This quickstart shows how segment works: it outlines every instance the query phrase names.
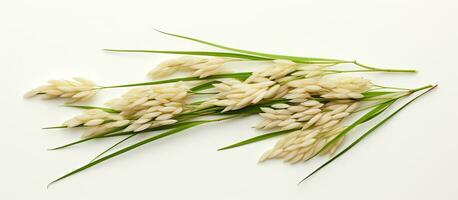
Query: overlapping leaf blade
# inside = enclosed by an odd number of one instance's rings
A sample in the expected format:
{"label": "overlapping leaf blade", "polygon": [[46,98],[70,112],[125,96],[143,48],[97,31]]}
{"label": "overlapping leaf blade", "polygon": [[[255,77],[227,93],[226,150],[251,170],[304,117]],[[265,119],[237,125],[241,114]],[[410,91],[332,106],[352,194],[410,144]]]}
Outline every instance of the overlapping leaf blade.
{"label": "overlapping leaf blade", "polygon": [[334,156],[329,160],[316,169],[311,173],[301,180],[299,183],[301,183],[313,175],[332,162],[336,159],[341,156],[353,147],[360,142],[366,137],[378,128],[385,123],[395,115],[405,108],[410,104],[433,89],[436,86],[434,86],[429,89],[421,94],[412,99],[386,117],[381,121],[367,131],[356,140],[343,150]]}
{"label": "overlapping leaf blade", "polygon": [[101,89],[112,88],[132,87],[139,86],[156,85],[160,84],[173,83],[183,81],[191,81],[206,80],[210,80],[226,78],[232,78],[240,80],[244,80],[251,76],[252,72],[241,72],[239,73],[220,74],[203,77],[190,77],[176,78],[158,81],[145,82],[139,83],[130,84],[118,85],[101,87],[103,88]]}
{"label": "overlapping leaf blade", "polygon": [[68,173],[51,182],[48,186],[61,180],[68,177],[78,173],[94,166],[105,161],[122,154],[154,141],[171,135],[175,134],[190,128],[201,124],[206,123],[207,122],[195,122],[197,123],[192,123],[190,124],[177,127],[163,133],[156,135],[153,136],[147,139],[141,141],[112,153],[97,159],[87,164]]}
{"label": "overlapping leaf blade", "polygon": [[218,149],[218,151],[223,150],[229,149],[257,142],[275,137],[289,133],[301,129],[289,129],[291,130],[286,130],[278,131],[260,135],[255,137],[250,138],[234,144]]}
{"label": "overlapping leaf blade", "polygon": [[70,104],[66,104],[62,106],[67,107],[69,107],[83,109],[96,109],[101,110],[108,113],[120,113],[120,111],[113,109],[105,107],[101,107],[88,105],[76,105]]}
{"label": "overlapping leaf blade", "polygon": [[324,63],[322,64],[329,63],[352,63],[352,61],[347,61],[335,59],[320,58],[304,57],[291,56],[265,53],[246,50],[234,48],[229,47],[217,44],[186,36],[170,33],[162,31],[156,29],[158,32],[171,36],[188,40],[215,47],[226,50],[251,55],[274,59],[285,59],[301,63]]}
{"label": "overlapping leaf blade", "polygon": [[175,124],[165,125],[157,127],[145,129],[145,130],[137,132],[129,131],[124,131],[118,132],[123,129],[123,128],[107,132],[103,134],[87,138],[85,138],[63,145],[54,148],[48,149],[51,150],[57,150],[72,146],[78,144],[89,141],[95,139],[112,137],[116,137],[121,136],[138,134],[152,132],[152,131],[156,131],[172,129],[177,127],[200,122],[202,121],[183,121],[185,122],[180,122]]}
{"label": "overlapping leaf blade", "polygon": [[273,59],[261,57],[243,54],[235,53],[220,52],[200,51],[176,51],[156,50],[133,50],[113,49],[105,49],[103,50],[112,52],[137,53],[151,53],[172,54],[191,55],[204,56],[225,57],[232,58],[236,58],[250,60],[271,60]]}
{"label": "overlapping leaf blade", "polygon": [[391,105],[396,101],[396,99],[392,99],[394,100],[388,101],[377,106],[370,111],[348,126],[333,139],[330,141],[316,153],[311,156],[308,160],[314,157],[327,149],[331,146],[335,144],[339,139],[343,137],[347,134],[354,128],[358,126],[363,123],[364,123],[380,114]]}

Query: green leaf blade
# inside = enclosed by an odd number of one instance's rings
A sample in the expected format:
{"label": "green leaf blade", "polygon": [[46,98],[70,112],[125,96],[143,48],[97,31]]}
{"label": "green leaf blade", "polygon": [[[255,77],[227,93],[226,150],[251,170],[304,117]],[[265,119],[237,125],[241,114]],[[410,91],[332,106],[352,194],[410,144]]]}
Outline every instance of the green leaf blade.
{"label": "green leaf blade", "polygon": [[301,130],[299,129],[291,129],[289,130],[285,130],[273,132],[261,135],[247,139],[237,143],[220,148],[218,151],[225,150],[233,148],[242,146],[253,143],[268,139],[282,135],[298,130]]}
{"label": "green leaf blade", "polygon": [[136,135],[138,134],[132,134],[128,136],[119,141],[108,148],[93,158],[90,162],[92,162],[96,160],[100,157],[116,147],[122,144],[123,143]]}
{"label": "green leaf blade", "polygon": [[213,84],[216,84],[221,82],[219,81],[215,81],[217,80],[213,81],[212,81],[198,85],[190,89],[190,91],[195,92],[196,92],[212,88],[214,87]]}
{"label": "green leaf blade", "polygon": [[112,153],[105,156],[97,159],[87,164],[68,173],[56,179],[49,184],[48,183],[48,187],[52,184],[57,182],[63,179],[71,176],[85,170],[105,161],[122,154],[154,141],[174,134],[190,128],[204,123],[206,122],[201,122],[199,123],[195,123],[175,128],[160,134],[151,137],[124,148]]}
{"label": "green leaf blade", "polygon": [[301,180],[298,184],[302,183],[303,182],[310,177],[332,162],[336,159],[341,156],[360,142],[366,137],[393,117],[402,110],[406,108],[407,106],[413,102],[433,89],[434,89],[435,85],[426,91],[412,99],[396,110],[389,115],[381,121],[367,131],[356,140],[343,150],[334,156],[329,160],[320,166],[311,173]]}
{"label": "green leaf blade", "polygon": [[330,141],[316,153],[311,156],[308,160],[312,159],[313,158],[317,155],[318,155],[331,146],[336,143],[339,139],[343,137],[347,134],[353,129],[359,125],[366,122],[371,119],[379,115],[391,105],[393,104],[395,100],[391,100],[381,104],[375,107],[364,115],[348,126],[340,133]]}
{"label": "green leaf blade", "polygon": [[375,97],[381,96],[389,94],[392,94],[396,92],[388,91],[374,91],[370,92],[365,92],[361,94],[364,96],[363,99],[369,99]]}
{"label": "green leaf blade", "polygon": [[76,105],[70,104],[66,104],[61,106],[68,107],[82,109],[96,109],[101,110],[108,113],[120,113],[120,111],[113,109],[105,107],[101,107],[88,105]]}
{"label": "green leaf blade", "polygon": [[123,136],[128,135],[132,135],[146,133],[154,131],[166,130],[175,128],[179,126],[189,125],[190,124],[194,123],[207,122],[205,121],[190,121],[186,122],[179,122],[174,124],[159,126],[160,127],[149,128],[142,131],[137,132],[129,131],[124,131],[118,132],[123,129],[119,129],[99,135],[87,138],[82,139],[63,145],[49,149],[47,150],[57,150],[65,148],[72,146],[95,139]]}
{"label": "green leaf blade", "polygon": [[155,29],[157,31],[163,34],[171,36],[188,40],[215,47],[226,50],[236,52],[258,56],[267,58],[276,59],[285,59],[290,60],[295,62],[306,63],[316,63],[320,64],[320,63],[324,64],[333,63],[353,63],[353,61],[347,61],[335,59],[318,58],[306,57],[291,56],[265,53],[246,50],[234,48],[229,47],[217,44],[186,36],[170,33],[162,31]]}
{"label": "green leaf blade", "polygon": [[273,59],[267,58],[266,58],[250,55],[235,53],[220,52],[202,51],[177,51],[157,50],[135,50],[115,49],[103,49],[103,50],[112,52],[133,53],[150,53],[171,54],[187,55],[204,56],[224,57],[229,58],[236,58],[248,60],[271,60]]}
{"label": "green leaf blade", "polygon": [[176,78],[158,81],[155,81],[147,82],[130,84],[120,85],[109,86],[101,87],[101,89],[114,88],[132,87],[141,86],[155,85],[162,84],[173,83],[183,81],[191,81],[206,80],[210,80],[226,78],[232,78],[240,80],[244,80],[251,76],[252,72],[241,72],[239,73],[235,73],[221,74],[213,75],[205,77],[188,77]]}

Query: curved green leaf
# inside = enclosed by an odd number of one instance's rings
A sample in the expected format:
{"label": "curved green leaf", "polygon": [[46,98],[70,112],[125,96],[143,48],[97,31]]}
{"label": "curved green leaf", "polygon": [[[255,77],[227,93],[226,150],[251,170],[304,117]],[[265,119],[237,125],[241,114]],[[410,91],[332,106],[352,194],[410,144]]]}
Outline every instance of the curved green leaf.
{"label": "curved green leaf", "polygon": [[45,130],[48,129],[58,129],[69,128],[65,125],[59,125],[61,126],[56,126],[46,127],[41,128]]}
{"label": "curved green leaf", "polygon": [[69,104],[65,104],[61,106],[68,107],[83,109],[96,109],[101,110],[108,113],[120,113],[120,111],[113,109],[105,107],[101,107],[86,105],[75,105]]}
{"label": "curved green leaf", "polygon": [[47,150],[57,150],[72,146],[78,144],[95,139],[111,137],[115,137],[129,135],[133,135],[137,134],[150,132],[155,131],[166,130],[178,127],[179,126],[187,125],[193,123],[204,122],[202,121],[190,121],[188,122],[179,122],[174,124],[159,126],[160,127],[149,128],[142,131],[136,132],[130,131],[126,131],[118,132],[124,128],[122,128],[115,130],[99,135],[87,138],[82,139],[63,145],[53,148]]}
{"label": "curved green leaf", "polygon": [[52,184],[57,182],[63,179],[78,173],[96,165],[112,158],[132,150],[149,143],[156,140],[169,136],[182,131],[201,124],[205,123],[207,122],[201,122],[199,123],[194,123],[178,127],[175,128],[165,132],[151,137],[119,150],[115,152],[102,157],[95,160],[62,176],[56,179],[50,183],[49,182],[48,187]]}
{"label": "curved green leaf", "polygon": [[199,91],[208,89],[213,88],[213,84],[216,84],[221,82],[219,81],[215,81],[217,80],[213,81],[212,81],[201,84],[194,87],[189,90],[193,92],[197,92]]}
{"label": "curved green leaf", "polygon": [[332,145],[336,143],[339,139],[343,137],[354,128],[363,123],[364,123],[380,114],[396,101],[396,99],[392,99],[394,100],[388,101],[377,106],[370,111],[368,112],[353,123],[345,128],[345,129],[330,141],[316,153],[311,156],[308,160],[312,159],[314,157],[322,152],[328,148]]}
{"label": "curved green leaf", "polygon": [[299,184],[301,183],[326,166],[345,153],[374,131],[379,127],[385,123],[395,115],[398,113],[414,101],[433,89],[434,89],[435,86],[429,89],[416,97],[409,101],[385,118],[370,129],[353,142],[347,147],[329,160],[323,164],[299,182]]}
{"label": "curved green leaf", "polygon": [[166,32],[155,29],[157,31],[163,34],[188,40],[215,47],[222,49],[241,53],[264,57],[274,59],[285,59],[290,60],[295,62],[306,63],[324,63],[322,64],[329,63],[353,63],[353,61],[347,61],[335,59],[318,58],[306,57],[289,56],[285,55],[271,54],[240,49],[234,48],[229,47],[209,42],[198,39],[185,36]]}
{"label": "curved green leaf", "polygon": [[389,94],[392,94],[396,92],[390,91],[373,91],[369,92],[365,92],[361,94],[364,96],[363,99],[369,99],[374,97],[381,96]]}
{"label": "curved green leaf", "polygon": [[268,139],[285,134],[298,130],[301,130],[299,129],[291,129],[289,130],[285,130],[273,132],[257,136],[234,144],[218,149],[218,151],[229,149],[245,145],[257,142]]}
{"label": "curved green leaf", "polygon": [[153,85],[171,83],[182,81],[186,81],[207,80],[211,80],[225,78],[232,78],[240,80],[244,80],[251,76],[252,72],[242,72],[238,73],[220,74],[219,74],[201,78],[202,77],[190,77],[176,78],[158,81],[147,82],[130,84],[120,85],[109,86],[101,87],[101,89],[112,88],[130,87],[139,86]]}
{"label": "curved green leaf", "polygon": [[250,60],[271,60],[273,59],[243,54],[234,53],[220,52],[199,51],[176,51],[156,50],[131,50],[111,49],[104,49],[102,50],[113,52],[120,52],[141,53],[153,53],[172,54],[191,55],[204,56],[225,57],[236,58]]}
{"label": "curved green leaf", "polygon": [[261,111],[260,107],[264,107],[272,105],[279,103],[285,103],[289,101],[288,99],[274,99],[276,100],[263,101],[259,103],[248,106],[241,109],[236,110],[232,110],[222,113],[220,113],[220,115],[224,115],[241,114],[247,115],[248,114],[253,114],[260,113]]}
{"label": "curved green leaf", "polygon": [[112,149],[126,141],[131,138],[135,136],[136,135],[138,134],[136,133],[134,134],[132,134],[128,136],[111,146],[93,158],[90,162],[92,162],[100,157],[111,150]]}

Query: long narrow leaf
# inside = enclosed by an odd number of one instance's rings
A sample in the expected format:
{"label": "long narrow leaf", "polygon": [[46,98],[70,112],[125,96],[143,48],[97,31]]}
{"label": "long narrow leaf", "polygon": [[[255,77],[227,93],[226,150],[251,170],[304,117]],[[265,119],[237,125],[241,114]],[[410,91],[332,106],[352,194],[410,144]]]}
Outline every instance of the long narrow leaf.
{"label": "long narrow leaf", "polygon": [[54,148],[48,149],[51,150],[57,150],[72,146],[78,144],[89,141],[95,139],[103,138],[114,137],[137,134],[150,132],[155,131],[166,130],[189,124],[202,122],[204,121],[190,121],[188,122],[179,122],[174,124],[159,126],[160,127],[149,128],[142,131],[136,132],[130,131],[126,131],[118,132],[123,129],[120,129],[112,132],[108,132],[103,134],[87,138],[82,139],[63,145]]}
{"label": "long narrow leaf", "polygon": [[184,39],[192,41],[211,46],[230,51],[253,55],[263,57],[274,59],[285,59],[290,60],[295,62],[308,63],[353,63],[349,61],[348,61],[333,59],[318,58],[304,57],[291,56],[283,55],[271,54],[240,49],[234,48],[229,47],[209,42],[198,39],[185,36],[171,33],[169,33],[155,29],[159,32],[167,35]]}
{"label": "long narrow leaf", "polygon": [[273,132],[257,136],[240,142],[218,149],[218,151],[223,150],[229,149],[245,145],[257,142],[268,139],[278,136],[286,134],[301,129],[291,129],[289,130],[285,130]]}
{"label": "long narrow leaf", "polygon": [[101,89],[110,88],[132,87],[137,86],[155,85],[160,84],[172,83],[182,81],[186,81],[207,80],[211,80],[225,78],[232,78],[242,80],[244,80],[251,76],[252,72],[240,72],[242,73],[237,73],[221,74],[213,75],[206,77],[200,78],[202,77],[191,77],[177,78],[158,81],[147,82],[130,84],[121,85],[107,86],[101,88]]}
{"label": "long narrow leaf", "polygon": [[[369,121],[376,117],[386,110],[389,106],[388,106],[383,109],[376,111],[378,112],[372,113],[374,114],[370,116],[361,121],[361,124]],[[386,102],[384,102],[380,104],[384,104],[388,102],[390,104],[393,104],[394,102],[394,101],[390,103],[388,101]]]}
{"label": "long narrow leaf", "polygon": [[81,139],[74,142],[69,143],[67,144],[52,148],[48,149],[49,150],[57,150],[72,146],[74,145],[88,141],[99,138],[102,138],[114,133],[117,133],[123,129],[124,128],[117,128],[98,135],[86,138]]}
{"label": "long narrow leaf", "polygon": [[339,139],[343,137],[354,128],[361,124],[366,122],[370,119],[371,119],[380,114],[391,105],[393,104],[395,100],[393,100],[381,104],[371,110],[354,122],[348,126],[340,133],[330,141],[323,147],[317,152],[311,156],[308,160],[312,159],[314,157],[330,147],[332,145],[336,143]]}
{"label": "long narrow leaf", "polygon": [[259,104],[254,104],[241,109],[228,111],[223,113],[219,113],[222,115],[242,114],[255,114],[261,112],[261,107],[264,107],[279,103],[285,103],[289,101],[288,99],[274,99],[276,100],[272,100],[258,103]]}
{"label": "long narrow leaf", "polygon": [[[288,130],[273,132],[265,134],[248,139],[219,149],[217,150],[223,150],[232,148],[245,145],[248,144],[260,141],[274,137],[288,133],[300,129],[291,129],[293,130]],[[377,115],[384,110],[378,110],[377,108],[378,112],[373,113],[372,117],[368,118],[366,118],[360,122],[363,123],[371,119]]]}
{"label": "long narrow leaf", "polygon": [[53,126],[49,127],[45,127],[41,128],[46,130],[47,129],[58,129],[69,128],[65,125],[61,125],[59,126]]}
{"label": "long narrow leaf", "polygon": [[120,113],[120,111],[113,109],[104,107],[100,107],[87,105],[76,105],[66,104],[61,106],[68,107],[83,109],[96,109],[101,110],[108,113]]}
{"label": "long narrow leaf", "polygon": [[225,57],[236,58],[250,60],[270,60],[272,59],[255,56],[243,54],[234,53],[220,52],[197,51],[176,51],[156,50],[131,50],[111,49],[103,49],[106,51],[117,52],[121,52],[142,53],[153,53],[172,54],[191,55],[204,56]]}
{"label": "long narrow leaf", "polygon": [[433,89],[434,89],[435,85],[429,89],[416,97],[409,101],[385,118],[370,129],[353,142],[347,147],[343,150],[334,156],[329,160],[312,172],[299,182],[299,184],[301,183],[326,166],[345,153],[374,131],[379,127],[385,123],[395,115],[398,113],[410,104]]}
{"label": "long narrow leaf", "polygon": [[369,99],[374,97],[381,96],[389,94],[396,93],[392,91],[373,91],[371,92],[365,92],[361,94],[364,96],[363,99]]}
{"label": "long narrow leaf", "polygon": [[129,139],[133,137],[138,134],[132,134],[124,138],[118,142],[114,144],[96,156],[89,162],[92,162],[94,161],[103,155],[108,152],[112,149],[121,144]]}
{"label": "long narrow leaf", "polygon": [[213,81],[212,81],[201,84],[194,87],[190,89],[190,91],[195,92],[196,92],[208,89],[213,88],[213,84],[220,83],[220,81],[215,81],[217,80]]}
{"label": "long narrow leaf", "polygon": [[112,158],[132,150],[149,143],[156,140],[166,137],[185,130],[198,125],[205,123],[206,122],[201,122],[199,123],[195,123],[182,126],[178,127],[175,128],[160,134],[156,135],[144,140],[124,148],[105,156],[95,160],[94,161],[74,170],[56,179],[50,183],[49,182],[48,187],[52,184],[57,182],[63,179],[78,173],[96,165]]}

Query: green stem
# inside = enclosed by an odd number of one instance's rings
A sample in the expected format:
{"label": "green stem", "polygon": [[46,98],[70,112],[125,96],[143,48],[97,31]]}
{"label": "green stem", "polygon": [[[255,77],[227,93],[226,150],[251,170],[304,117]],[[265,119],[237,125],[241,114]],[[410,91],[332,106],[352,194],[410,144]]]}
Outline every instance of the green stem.
{"label": "green stem", "polygon": [[381,98],[367,98],[361,100],[363,101],[373,101],[377,100],[394,99],[398,99],[402,97],[407,96],[418,91],[434,87],[433,85],[428,85],[421,87],[413,89],[402,88],[392,87],[388,87],[376,85],[373,86],[380,87],[380,89],[392,89],[403,90],[405,91],[397,92],[387,92],[387,95],[392,95],[391,97]]}
{"label": "green stem", "polygon": [[66,107],[67,107],[83,109],[96,109],[101,110],[108,113],[120,113],[121,111],[110,108],[105,107],[101,107],[88,105],[75,105],[65,104],[61,106]]}
{"label": "green stem", "polygon": [[368,69],[380,71],[387,72],[404,72],[411,73],[416,72],[416,70],[410,69],[387,69],[371,67],[366,65],[364,65],[356,61],[353,61],[353,65],[354,64],[360,67]]}
{"label": "green stem", "polygon": [[218,151],[229,149],[237,147],[242,146],[260,141],[272,138],[278,136],[282,135],[298,130],[300,130],[300,128],[296,128],[296,129],[285,130],[277,131],[261,135],[251,138],[242,141],[237,143],[220,148]]}
{"label": "green stem", "polygon": [[188,81],[207,80],[211,80],[225,78],[233,78],[241,80],[244,80],[250,76],[251,76],[252,72],[242,72],[238,73],[220,74],[219,74],[206,77],[202,78],[198,77],[191,77],[177,78],[158,81],[146,82],[130,84],[119,85],[107,86],[101,86],[96,89],[120,88],[127,87],[134,87],[138,86],[155,85],[161,84],[172,83],[182,81]]}
{"label": "green stem", "polygon": [[197,95],[206,95],[213,94],[217,94],[219,93],[211,92],[199,92],[187,91],[190,93]]}
{"label": "green stem", "polygon": [[387,100],[385,101],[384,101],[368,106],[365,107],[357,110],[352,113],[357,113],[365,110],[379,106],[383,104],[385,104],[389,102],[394,100],[395,99],[399,99],[397,98],[388,98],[386,99],[378,99],[381,100]]}
{"label": "green stem", "polygon": [[339,73],[346,73],[363,72],[413,72],[415,71],[405,70],[385,69],[367,69],[365,70],[322,70],[325,72],[332,72],[336,74]]}
{"label": "green stem", "polygon": [[421,87],[414,89],[412,89],[408,92],[412,93],[426,89],[431,88],[433,88],[437,86],[438,85],[428,85],[426,86]]}
{"label": "green stem", "polygon": [[410,89],[405,88],[393,87],[386,86],[376,85],[375,84],[371,86],[378,87],[378,89],[389,89],[404,90],[412,90]]}

